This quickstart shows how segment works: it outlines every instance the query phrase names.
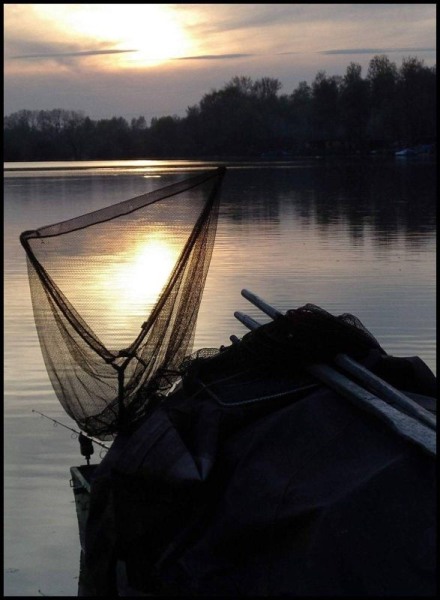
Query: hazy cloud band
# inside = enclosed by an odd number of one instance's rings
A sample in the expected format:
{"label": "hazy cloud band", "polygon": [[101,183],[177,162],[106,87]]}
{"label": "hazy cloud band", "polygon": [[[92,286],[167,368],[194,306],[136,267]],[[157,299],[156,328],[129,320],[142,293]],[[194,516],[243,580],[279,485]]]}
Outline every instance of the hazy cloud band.
{"label": "hazy cloud band", "polygon": [[133,49],[120,50],[116,49],[110,49],[108,50],[97,50],[83,51],[65,52],[49,53],[35,54],[12,56],[11,59],[23,59],[48,58],[71,57],[80,57],[85,56],[104,55],[109,54],[130,53],[137,52],[137,50]]}
{"label": "hazy cloud band", "polygon": [[235,53],[231,54],[211,55],[206,55],[178,57],[172,60],[217,60],[230,59],[248,57],[255,56],[255,54],[239,53]]}
{"label": "hazy cloud band", "polygon": [[318,54],[331,55],[356,54],[380,54],[408,52],[434,52],[437,50],[433,47],[427,48],[409,48],[359,48],[339,49],[331,50],[319,51]]}

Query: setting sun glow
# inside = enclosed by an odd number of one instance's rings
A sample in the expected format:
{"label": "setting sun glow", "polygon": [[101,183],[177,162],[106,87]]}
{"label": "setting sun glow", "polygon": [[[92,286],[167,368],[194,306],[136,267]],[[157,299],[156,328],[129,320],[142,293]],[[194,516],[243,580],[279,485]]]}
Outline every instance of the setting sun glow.
{"label": "setting sun glow", "polygon": [[175,11],[169,5],[151,4],[85,4],[73,4],[71,5],[35,5],[37,10],[46,20],[53,21],[55,27],[63,24],[68,31],[69,35],[82,40],[83,45],[88,44],[89,48],[110,49],[122,52],[99,57],[110,66],[129,67],[138,67],[153,66],[173,58],[178,58],[194,51],[193,43],[179,20]]}

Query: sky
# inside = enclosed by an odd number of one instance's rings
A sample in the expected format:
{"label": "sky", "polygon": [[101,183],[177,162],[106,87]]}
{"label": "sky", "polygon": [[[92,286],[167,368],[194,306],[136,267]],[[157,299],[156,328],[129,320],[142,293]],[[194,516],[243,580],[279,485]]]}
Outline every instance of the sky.
{"label": "sky", "polygon": [[343,75],[351,61],[360,64],[365,78],[371,57],[384,53],[399,67],[404,57],[417,56],[427,67],[436,64],[436,4],[405,4],[4,4],[4,115],[21,110],[49,110],[57,108],[81,112],[93,119],[123,117],[128,120],[144,115],[148,124],[153,117],[173,115],[184,117],[188,107],[198,104],[205,94],[220,89],[235,76],[246,76],[256,80],[266,76],[276,78],[282,83],[281,94],[291,94],[301,80],[311,84],[318,71],[324,70],[328,75]]}

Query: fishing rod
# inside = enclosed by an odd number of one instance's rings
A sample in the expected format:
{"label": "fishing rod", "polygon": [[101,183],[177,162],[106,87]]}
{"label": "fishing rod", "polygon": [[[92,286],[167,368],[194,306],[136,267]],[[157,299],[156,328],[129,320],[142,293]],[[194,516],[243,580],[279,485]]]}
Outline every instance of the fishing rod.
{"label": "fishing rod", "polygon": [[90,456],[94,453],[93,442],[108,451],[109,447],[102,443],[60,422],[53,418],[48,416],[41,412],[37,410],[32,409],[32,412],[36,413],[47,419],[51,421],[56,425],[59,425],[72,432],[77,435],[80,445],[81,453],[86,459],[88,466],[90,463]]}

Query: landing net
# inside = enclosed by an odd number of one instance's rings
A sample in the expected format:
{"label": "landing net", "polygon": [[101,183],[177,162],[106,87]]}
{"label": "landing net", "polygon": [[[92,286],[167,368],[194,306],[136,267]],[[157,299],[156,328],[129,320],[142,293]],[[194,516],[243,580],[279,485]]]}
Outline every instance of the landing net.
{"label": "landing net", "polygon": [[179,365],[191,350],[197,317],[214,244],[218,214],[219,188],[225,169],[219,168],[73,219],[21,233],[20,240],[26,251],[30,286],[35,322],[46,367],[55,392],[65,410],[87,434],[102,439],[110,439],[131,426],[150,409],[152,404],[165,394],[175,382]]}

